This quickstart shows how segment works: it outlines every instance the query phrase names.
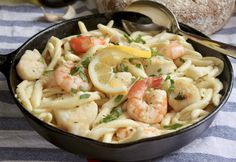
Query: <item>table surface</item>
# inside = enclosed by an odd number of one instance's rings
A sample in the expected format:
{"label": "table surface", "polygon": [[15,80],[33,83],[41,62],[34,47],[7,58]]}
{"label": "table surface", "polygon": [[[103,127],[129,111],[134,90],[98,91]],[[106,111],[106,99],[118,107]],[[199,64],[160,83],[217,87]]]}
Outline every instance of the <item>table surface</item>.
{"label": "table surface", "polygon": [[[8,90],[7,84],[4,76],[0,74],[0,161],[83,161],[88,161],[82,156],[72,154],[55,147],[37,134],[29,125],[15,104]],[[205,132],[198,138],[186,146],[168,155],[151,161],[159,161],[163,162],[168,161],[219,161],[223,162],[230,161],[236,161],[236,95],[235,83],[232,93],[228,101],[218,114],[216,118],[207,131]],[[0,54],[8,53],[19,47],[23,43],[30,37],[41,30],[53,24],[51,23],[44,22],[39,19],[42,15],[41,7],[27,4],[23,4],[15,6],[0,5]],[[211,36],[211,38],[231,44],[236,45],[236,12],[222,30]],[[79,1],[74,5],[79,16],[95,13],[94,6],[91,1],[81,2],[83,1]],[[61,13],[65,12],[63,8],[57,9],[49,9],[45,9],[50,12]],[[232,58],[231,60],[234,70],[234,75],[236,72],[236,61]]]}

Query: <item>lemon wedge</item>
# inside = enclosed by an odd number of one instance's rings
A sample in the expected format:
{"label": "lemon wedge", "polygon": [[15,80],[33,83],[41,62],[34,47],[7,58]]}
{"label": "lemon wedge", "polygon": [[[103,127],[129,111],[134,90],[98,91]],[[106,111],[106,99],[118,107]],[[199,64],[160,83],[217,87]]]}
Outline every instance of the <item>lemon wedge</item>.
{"label": "lemon wedge", "polygon": [[123,59],[128,58],[140,58],[138,57],[148,58],[150,54],[146,51],[144,51],[137,49],[129,47],[121,46],[109,46],[109,47],[99,50],[96,55],[91,61],[88,68],[89,75],[94,86],[103,92],[113,94],[127,93],[128,89],[128,87],[122,81],[117,78],[113,70],[117,65],[121,63]]}
{"label": "lemon wedge", "polygon": [[112,50],[116,50],[127,54],[132,55],[136,57],[149,58],[151,57],[151,51],[147,51],[136,48],[125,46],[116,45],[112,46],[107,47]]}

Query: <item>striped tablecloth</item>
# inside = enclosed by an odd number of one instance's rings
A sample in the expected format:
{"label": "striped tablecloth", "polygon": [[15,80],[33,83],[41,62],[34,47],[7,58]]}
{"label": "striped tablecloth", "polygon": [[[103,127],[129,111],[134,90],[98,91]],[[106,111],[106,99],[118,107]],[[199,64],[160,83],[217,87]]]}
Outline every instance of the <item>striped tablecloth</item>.
{"label": "striped tablecloth", "polygon": [[[15,104],[8,90],[7,84],[4,76],[0,74],[0,161],[80,161],[85,162],[86,158],[78,155],[74,155],[57,148],[38,135],[28,124]],[[188,145],[170,154],[152,161],[159,161],[163,162],[170,161],[197,161],[201,162],[206,161],[217,161],[221,162],[232,161],[236,161],[236,86],[234,85],[233,91],[228,101],[219,113],[209,129],[198,138]],[[39,19],[42,15],[40,7],[27,4],[23,4],[15,6],[8,6],[4,5],[0,6],[0,54],[8,53],[16,49],[30,37],[36,33],[53,24],[44,22]],[[236,12],[223,29],[212,36],[213,39],[236,45]],[[78,16],[81,16],[93,13],[91,1],[86,2],[78,1],[75,5]],[[65,9],[45,9],[48,11],[52,11],[56,13],[63,13]],[[236,60],[231,59],[234,69],[235,77],[236,75]]]}

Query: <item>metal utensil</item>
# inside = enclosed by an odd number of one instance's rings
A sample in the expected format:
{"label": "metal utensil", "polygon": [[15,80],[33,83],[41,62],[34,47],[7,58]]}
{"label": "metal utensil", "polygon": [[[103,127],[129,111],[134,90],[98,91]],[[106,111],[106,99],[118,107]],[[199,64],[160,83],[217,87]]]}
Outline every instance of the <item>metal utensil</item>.
{"label": "metal utensil", "polygon": [[[123,27],[125,28],[126,32],[130,33],[136,31],[156,31],[160,32],[166,29],[170,32],[172,33],[179,34],[198,43],[226,55],[231,57],[236,58],[236,47],[231,45],[213,40],[196,35],[186,32],[182,30],[181,29],[177,20],[175,16],[168,8],[161,4],[155,1],[149,0],[140,0],[132,3],[130,6],[134,6],[135,5],[144,7],[144,6],[153,8],[153,7],[161,14],[155,15],[156,19],[160,15],[165,15],[165,20],[166,18],[169,20],[166,20],[168,25],[164,26],[156,23],[145,24],[141,24],[137,23],[127,20],[122,20]],[[153,21],[153,17],[147,14],[144,15],[149,16]],[[142,9],[137,11],[138,12],[143,13]]]}

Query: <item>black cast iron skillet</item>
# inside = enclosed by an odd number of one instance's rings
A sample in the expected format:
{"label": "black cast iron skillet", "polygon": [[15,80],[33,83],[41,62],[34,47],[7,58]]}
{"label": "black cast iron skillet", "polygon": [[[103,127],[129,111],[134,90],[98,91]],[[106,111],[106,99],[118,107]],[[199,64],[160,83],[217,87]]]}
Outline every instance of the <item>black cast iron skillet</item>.
{"label": "black cast iron skillet", "polygon": [[[219,106],[216,107],[212,113],[200,121],[188,127],[169,134],[159,136],[140,140],[124,144],[108,144],[81,137],[62,131],[47,124],[35,117],[25,109],[22,106],[14,96],[16,87],[21,81],[16,72],[16,65],[25,51],[29,49],[33,50],[35,48],[42,52],[48,40],[51,36],[55,36],[61,38],[80,33],[77,24],[79,20],[84,22],[89,30],[96,29],[98,23],[106,24],[110,20],[115,18],[110,14],[96,14],[94,15],[88,16],[65,21],[50,27],[40,32],[31,38],[18,49],[15,51],[5,56],[0,55],[0,71],[3,72],[6,77],[11,94],[14,98],[16,103],[30,124],[40,135],[53,144],[63,149],[76,154],[81,154],[94,159],[118,161],[133,161],[151,159],[171,152],[184,146],[199,136],[204,131],[207,129],[215,117],[217,113],[227,100],[230,94],[233,84],[233,72],[231,63],[227,57],[204,47],[198,44],[192,44],[196,50],[204,55],[217,57],[224,61],[225,65],[222,73],[219,77],[225,87],[221,90],[222,98]],[[185,25],[181,24],[182,29],[189,32],[204,36],[203,34]],[[139,17],[128,17],[135,21],[140,21]],[[119,23],[115,23],[115,26],[122,29]],[[116,22],[120,21],[118,16]]]}

